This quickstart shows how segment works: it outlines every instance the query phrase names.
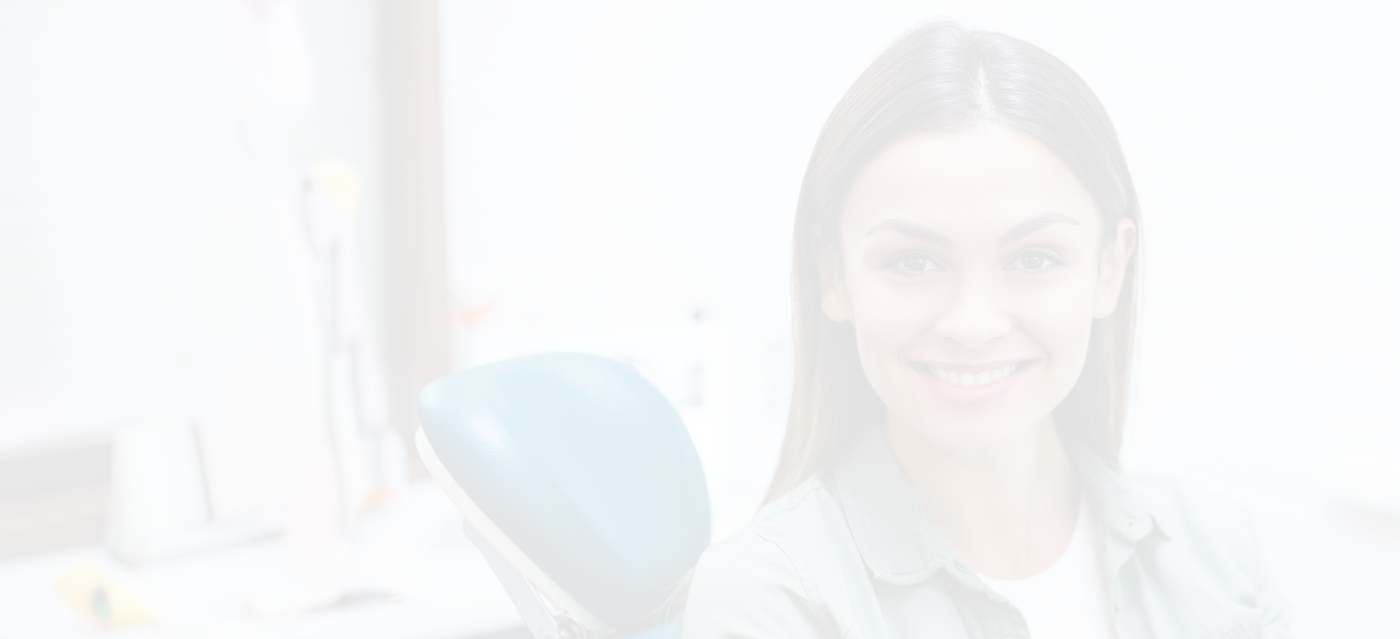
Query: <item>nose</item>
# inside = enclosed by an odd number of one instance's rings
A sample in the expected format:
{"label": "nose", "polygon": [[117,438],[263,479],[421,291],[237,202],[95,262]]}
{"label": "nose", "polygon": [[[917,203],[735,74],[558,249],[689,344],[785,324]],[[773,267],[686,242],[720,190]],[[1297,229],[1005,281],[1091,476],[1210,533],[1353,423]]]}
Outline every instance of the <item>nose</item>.
{"label": "nose", "polygon": [[959,285],[950,307],[933,325],[934,334],[942,339],[951,341],[968,350],[979,350],[1010,333],[1014,327],[1011,317],[994,302],[993,296],[985,284],[974,281],[965,281]]}

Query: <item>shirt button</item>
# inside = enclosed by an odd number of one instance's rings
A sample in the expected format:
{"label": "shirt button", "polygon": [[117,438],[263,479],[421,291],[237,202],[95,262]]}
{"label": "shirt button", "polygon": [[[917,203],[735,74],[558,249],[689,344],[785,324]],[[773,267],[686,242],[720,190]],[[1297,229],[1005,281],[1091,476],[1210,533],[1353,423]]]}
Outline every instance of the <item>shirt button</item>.
{"label": "shirt button", "polygon": [[1125,520],[1124,525],[1127,530],[1132,531],[1136,529],[1138,524],[1136,519],[1129,518]]}

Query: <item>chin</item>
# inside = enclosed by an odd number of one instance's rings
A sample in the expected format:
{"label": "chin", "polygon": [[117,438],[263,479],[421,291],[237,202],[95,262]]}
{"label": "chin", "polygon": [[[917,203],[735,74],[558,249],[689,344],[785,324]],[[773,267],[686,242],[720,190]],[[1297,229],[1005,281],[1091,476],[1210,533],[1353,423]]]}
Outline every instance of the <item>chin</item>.
{"label": "chin", "polygon": [[1037,415],[1025,411],[992,410],[968,411],[966,407],[944,407],[940,410],[919,411],[907,417],[892,419],[891,423],[913,424],[912,430],[923,442],[936,449],[960,455],[975,455],[988,453],[1023,438],[1044,422],[1049,409]]}

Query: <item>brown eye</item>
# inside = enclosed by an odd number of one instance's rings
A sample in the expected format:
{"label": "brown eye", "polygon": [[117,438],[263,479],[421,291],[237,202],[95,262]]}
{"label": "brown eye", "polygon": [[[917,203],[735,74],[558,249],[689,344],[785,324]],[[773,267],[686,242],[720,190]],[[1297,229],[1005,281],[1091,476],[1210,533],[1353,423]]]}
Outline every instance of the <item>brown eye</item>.
{"label": "brown eye", "polygon": [[900,261],[900,265],[901,269],[910,272],[922,272],[932,269],[932,262],[926,258],[920,257],[909,257]]}
{"label": "brown eye", "polygon": [[1058,255],[1048,251],[1034,250],[1018,255],[1007,268],[1021,270],[1033,273],[1039,273],[1049,271],[1065,263]]}
{"label": "brown eye", "polygon": [[940,265],[925,253],[905,253],[893,257],[886,263],[886,267],[902,274],[910,275],[923,273],[941,269]]}

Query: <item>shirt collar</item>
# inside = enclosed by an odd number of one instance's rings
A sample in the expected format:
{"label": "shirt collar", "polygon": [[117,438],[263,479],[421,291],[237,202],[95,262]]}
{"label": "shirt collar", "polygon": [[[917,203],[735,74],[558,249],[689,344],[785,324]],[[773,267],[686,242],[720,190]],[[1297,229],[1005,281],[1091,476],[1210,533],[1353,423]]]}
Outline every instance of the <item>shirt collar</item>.
{"label": "shirt collar", "polygon": [[1066,452],[1095,511],[1096,517],[1104,529],[1112,532],[1123,540],[1134,544],[1156,530],[1169,537],[1160,527],[1160,523],[1145,506],[1145,500],[1135,493],[1123,475],[1086,447],[1066,445]]}
{"label": "shirt collar", "polygon": [[[929,518],[881,429],[873,429],[873,433],[863,436],[836,464],[831,479],[855,542],[867,567],[876,578],[893,585],[911,585],[925,581],[938,571],[945,568],[961,576],[967,572],[958,561],[946,539]],[[1103,531],[1113,531],[1115,539],[1105,539],[1112,563],[1120,563],[1132,550],[1132,546],[1157,528],[1155,520],[1131,493],[1120,474],[1091,451],[1066,448]]]}
{"label": "shirt collar", "polygon": [[944,537],[928,518],[908,479],[889,446],[882,431],[862,437],[835,467],[834,483],[853,537],[868,568],[875,577],[892,584],[909,585],[927,580],[937,570],[954,564],[954,556]]}

